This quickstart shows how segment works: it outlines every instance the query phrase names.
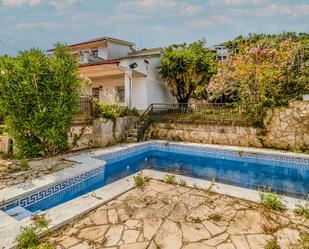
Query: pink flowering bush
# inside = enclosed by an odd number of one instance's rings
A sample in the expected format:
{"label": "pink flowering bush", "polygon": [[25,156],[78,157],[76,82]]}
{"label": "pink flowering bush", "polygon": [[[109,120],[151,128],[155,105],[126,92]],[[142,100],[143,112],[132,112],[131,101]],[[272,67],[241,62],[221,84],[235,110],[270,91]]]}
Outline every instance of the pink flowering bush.
{"label": "pink flowering bush", "polygon": [[[234,53],[230,58],[219,63],[217,74],[211,80],[207,88],[210,100],[215,101],[223,97],[242,106],[246,109],[253,115],[262,114],[264,109],[272,107],[285,105],[291,100],[300,98],[305,93],[309,93],[308,70],[308,61],[306,65],[305,60],[309,60],[302,54],[304,41],[300,42],[289,38],[278,40],[267,39],[263,37],[252,43],[247,42],[239,46],[237,53]],[[308,38],[305,42],[309,42]],[[298,62],[302,60],[301,64]]]}

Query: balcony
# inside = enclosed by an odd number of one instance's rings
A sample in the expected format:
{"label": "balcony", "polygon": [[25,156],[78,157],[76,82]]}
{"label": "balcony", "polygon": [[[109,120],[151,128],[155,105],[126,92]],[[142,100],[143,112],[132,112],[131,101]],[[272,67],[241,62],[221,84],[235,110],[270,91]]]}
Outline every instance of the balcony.
{"label": "balcony", "polygon": [[79,63],[82,64],[88,64],[97,63],[103,61],[104,61],[104,59],[89,53],[85,52],[86,53],[74,55]]}

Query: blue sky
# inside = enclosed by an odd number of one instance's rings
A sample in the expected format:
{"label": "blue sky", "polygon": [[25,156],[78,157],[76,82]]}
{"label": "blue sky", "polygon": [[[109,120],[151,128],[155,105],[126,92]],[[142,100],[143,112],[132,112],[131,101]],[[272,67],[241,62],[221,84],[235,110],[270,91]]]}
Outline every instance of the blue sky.
{"label": "blue sky", "polygon": [[240,34],[245,35],[249,33],[278,33],[284,31],[309,32],[309,0],[285,0],[280,1],[272,0],[0,0],[0,55],[8,53],[14,55],[17,51],[33,47],[37,47],[44,50],[53,47],[54,43],[58,41],[68,44],[104,36],[109,36],[134,42],[138,48],[165,46],[172,43],[189,42],[205,37],[209,46],[235,37]]}

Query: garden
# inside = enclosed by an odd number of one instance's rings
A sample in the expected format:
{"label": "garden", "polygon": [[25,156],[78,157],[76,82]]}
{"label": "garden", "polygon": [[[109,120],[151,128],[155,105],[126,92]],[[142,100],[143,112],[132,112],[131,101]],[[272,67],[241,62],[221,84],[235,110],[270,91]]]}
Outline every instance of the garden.
{"label": "garden", "polygon": [[[57,227],[50,218],[54,208],[35,212],[25,220],[17,221],[10,217],[0,227],[0,237],[6,223],[17,225],[21,228],[13,243],[19,249],[39,249],[70,248],[74,249],[105,248],[129,249],[139,248],[226,249],[230,248],[293,249],[309,248],[309,197],[304,195],[298,199],[293,196],[286,197],[267,187],[253,190],[258,194],[254,200],[230,195],[223,191],[225,183],[214,177],[205,184],[197,184],[192,173],[180,177],[189,160],[178,165],[176,169],[160,171],[160,177],[144,174],[141,164],[151,162],[151,156],[137,153],[138,162],[129,157],[122,159],[124,147],[130,153],[140,146],[148,146],[148,142],[131,145],[127,139],[135,128],[140,140],[149,138],[165,140],[162,146],[170,152],[179,145],[170,141],[218,144],[213,147],[202,147],[205,151],[212,151],[220,168],[224,164],[219,160],[235,160],[250,166],[262,162],[271,168],[275,160],[278,167],[284,164],[298,179],[294,183],[302,185],[302,192],[307,190],[305,185],[307,168],[294,171],[295,167],[308,167],[309,135],[309,105],[302,96],[309,93],[309,34],[284,33],[279,35],[250,35],[246,37],[238,37],[223,44],[231,55],[225,60],[219,61],[214,53],[206,48],[206,41],[202,40],[189,44],[170,45],[163,51],[159,73],[178,103],[154,105],[142,115],[137,109],[99,102],[96,98],[91,100],[91,116],[76,125],[75,121],[82,115],[79,92],[85,82],[78,72],[79,65],[65,46],[57,43],[54,56],[46,56],[43,51],[35,49],[19,52],[17,57],[4,56],[0,58],[0,134],[8,134],[10,138],[7,142],[10,149],[0,154],[0,191],[4,195],[20,191],[19,186],[25,190],[38,191],[57,182],[54,178],[67,176],[69,182],[85,177],[84,182],[95,179],[86,169],[89,163],[92,172],[103,167],[104,184],[95,182],[95,188],[74,197],[84,198],[85,207],[90,199],[97,203]],[[236,148],[231,155],[227,152],[233,150],[221,145],[261,146],[261,150]],[[111,166],[117,158],[123,160],[117,176],[107,174],[115,173]],[[117,183],[118,180],[122,182],[111,195],[100,188]],[[0,221],[7,210],[2,199]],[[193,148],[181,148],[183,154],[194,151],[198,145]],[[73,150],[85,140],[85,150]],[[83,206],[72,205],[72,213]],[[106,148],[96,148],[96,144],[103,143]],[[286,203],[293,197],[293,208]],[[286,151],[268,151],[269,147]],[[151,139],[150,148],[156,148]],[[134,176],[129,174],[135,166]],[[153,160],[164,163],[159,157]],[[71,199],[60,203],[70,204]],[[63,187],[67,182],[61,179]],[[287,186],[291,183],[283,181]],[[44,181],[51,181],[44,185]],[[178,162],[175,156],[174,163]]]}

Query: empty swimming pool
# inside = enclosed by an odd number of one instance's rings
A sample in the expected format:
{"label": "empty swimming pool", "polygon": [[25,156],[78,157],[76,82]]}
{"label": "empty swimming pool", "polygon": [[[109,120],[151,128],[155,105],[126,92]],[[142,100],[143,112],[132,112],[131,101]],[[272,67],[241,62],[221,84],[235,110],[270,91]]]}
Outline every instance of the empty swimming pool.
{"label": "empty swimming pool", "polygon": [[63,181],[38,192],[32,193],[25,197],[5,205],[2,209],[12,215],[20,209],[25,211],[15,215],[17,219],[21,219],[39,211],[43,211],[95,190],[124,177],[131,175],[144,169],[149,169],[207,180],[214,179],[218,182],[240,187],[252,189],[268,188],[282,194],[298,198],[304,198],[309,192],[309,160],[305,158],[272,153],[260,153],[231,149],[212,148],[210,147],[158,142],[151,142],[95,156],[95,158],[106,162],[106,165],[90,171],[74,178]]}

